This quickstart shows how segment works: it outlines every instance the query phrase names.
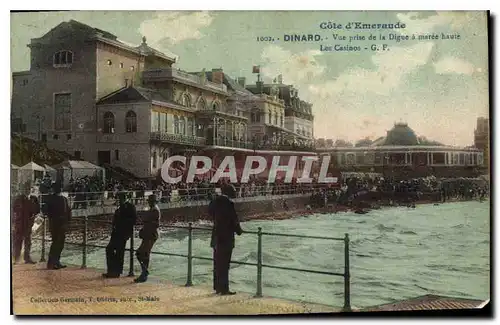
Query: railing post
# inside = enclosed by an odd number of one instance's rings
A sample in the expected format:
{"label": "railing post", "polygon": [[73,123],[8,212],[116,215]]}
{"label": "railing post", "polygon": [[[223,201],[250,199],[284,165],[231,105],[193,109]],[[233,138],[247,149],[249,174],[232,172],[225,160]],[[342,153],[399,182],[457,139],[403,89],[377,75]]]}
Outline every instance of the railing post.
{"label": "railing post", "polygon": [[185,286],[190,287],[188,286],[192,286],[192,225],[191,221],[188,225],[188,262],[187,277],[187,281]]}
{"label": "railing post", "polygon": [[82,262],[81,269],[86,268],[87,264],[87,246],[88,226],[88,217],[86,214],[84,217],[83,240],[82,249]]}
{"label": "railing post", "polygon": [[135,230],[133,227],[132,233],[130,238],[130,242],[129,251],[130,252],[129,257],[129,271],[128,276],[131,277],[135,275],[134,272],[134,242]]}
{"label": "railing post", "polygon": [[43,223],[42,236],[41,251],[41,255],[40,262],[44,262],[46,261],[45,257],[46,245],[47,225],[48,219],[44,214],[43,217]]}
{"label": "railing post", "polygon": [[258,226],[258,234],[257,232],[258,238],[257,259],[257,291],[255,297],[262,297],[262,228]]}
{"label": "railing post", "polygon": [[344,304],[343,311],[346,312],[350,312],[351,310],[350,299],[350,271],[349,250],[349,236],[346,232],[345,234],[344,241],[344,252],[345,258],[344,273]]}

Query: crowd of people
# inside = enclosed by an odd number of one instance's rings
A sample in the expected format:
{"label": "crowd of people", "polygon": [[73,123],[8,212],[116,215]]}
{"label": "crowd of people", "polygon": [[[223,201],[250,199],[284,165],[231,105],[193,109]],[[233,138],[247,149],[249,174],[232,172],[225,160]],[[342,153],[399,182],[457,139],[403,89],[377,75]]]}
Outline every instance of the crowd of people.
{"label": "crowd of people", "polygon": [[[335,203],[343,205],[350,206],[356,201],[368,201],[374,197],[378,200],[387,200],[391,202],[404,203],[409,203],[413,204],[417,201],[425,194],[436,194],[432,196],[441,202],[452,200],[470,200],[474,199],[483,200],[489,191],[488,184],[486,181],[475,178],[464,178],[440,179],[430,176],[430,177],[410,179],[408,180],[398,180],[380,177],[351,177],[343,179],[340,187],[335,188],[317,189],[313,192],[310,199],[310,203],[312,207],[322,207],[329,203]],[[374,193],[378,195],[370,195]]]}

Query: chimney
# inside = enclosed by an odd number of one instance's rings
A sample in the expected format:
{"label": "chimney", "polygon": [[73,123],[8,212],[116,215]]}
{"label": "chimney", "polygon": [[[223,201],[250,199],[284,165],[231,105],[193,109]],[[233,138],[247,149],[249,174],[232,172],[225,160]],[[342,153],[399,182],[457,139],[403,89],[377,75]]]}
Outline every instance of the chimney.
{"label": "chimney", "polygon": [[237,81],[240,86],[244,88],[245,88],[246,82],[246,78],[244,77],[240,77],[236,79],[238,80]]}
{"label": "chimney", "polygon": [[261,94],[263,91],[263,82],[261,81],[257,81],[256,83],[257,93]]}
{"label": "chimney", "polygon": [[224,75],[222,68],[218,68],[220,69],[212,69],[212,82],[219,84],[221,84],[223,83]]}

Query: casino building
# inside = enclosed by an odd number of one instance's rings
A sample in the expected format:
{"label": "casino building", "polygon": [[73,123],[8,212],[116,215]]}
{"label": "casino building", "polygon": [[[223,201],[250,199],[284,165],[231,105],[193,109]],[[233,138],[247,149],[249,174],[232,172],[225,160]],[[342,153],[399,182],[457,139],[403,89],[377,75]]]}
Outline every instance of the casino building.
{"label": "casino building", "polygon": [[368,146],[352,147],[317,148],[319,155],[330,155],[333,167],[343,172],[373,172],[395,177],[421,177],[431,175],[438,177],[474,177],[478,175],[484,163],[484,155],[482,150],[475,148],[463,148],[447,146],[417,137],[414,131],[405,123],[395,123],[393,128],[387,132],[386,137],[381,137]]}
{"label": "casino building", "polygon": [[219,69],[209,71],[187,72],[175,67],[176,58],[149,46],[145,36],[137,47],[123,42],[116,35],[73,20],[59,24],[41,37],[32,39],[30,45],[30,70],[13,73],[12,110],[12,131],[47,144],[49,148],[67,152],[77,158],[112,168],[117,167],[126,170],[141,178],[154,178],[159,175],[163,162],[171,155],[183,155],[189,157],[195,153],[214,156],[216,161],[227,155],[235,156],[238,167],[244,163],[247,154],[256,154],[268,156],[314,155],[311,105],[300,100],[296,89],[281,82],[269,85],[258,83],[255,87],[245,85],[243,77],[236,81]]}

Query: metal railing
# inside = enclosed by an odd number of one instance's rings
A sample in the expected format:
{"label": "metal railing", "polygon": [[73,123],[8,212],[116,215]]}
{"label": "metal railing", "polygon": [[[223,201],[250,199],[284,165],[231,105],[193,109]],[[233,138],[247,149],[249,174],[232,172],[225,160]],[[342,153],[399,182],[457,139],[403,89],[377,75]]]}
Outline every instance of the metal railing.
{"label": "metal railing", "polygon": [[[257,235],[257,263],[251,263],[231,260],[232,264],[255,266],[257,274],[256,289],[256,293],[254,297],[258,298],[263,296],[263,289],[262,272],[263,268],[275,269],[293,271],[325,275],[339,276],[344,278],[344,302],[342,310],[346,312],[351,311],[350,296],[350,281],[349,236],[346,232],[344,238],[338,237],[308,236],[304,235],[264,232],[260,226],[257,231],[243,231],[243,234]],[[263,255],[262,245],[263,241],[263,236],[272,236],[291,237],[307,239],[313,239],[344,242],[344,273],[298,268],[267,264],[263,263],[262,255]],[[193,267],[192,263],[193,259],[213,261],[213,258],[209,257],[193,255],[193,230],[211,231],[213,228],[203,227],[194,227],[191,222],[187,226],[161,225],[162,228],[187,229],[188,233],[187,254],[152,251],[151,254],[167,256],[182,257],[187,258],[187,273],[185,287],[193,286]],[[106,249],[107,246],[91,244],[88,243],[88,227],[89,217],[83,217],[84,223],[82,233],[82,239],[81,243],[69,242],[65,241],[66,244],[77,245],[82,246],[82,259],[81,268],[87,268],[87,248],[89,247]],[[40,262],[45,262],[46,245],[48,241],[47,236],[46,218],[44,217],[42,239],[35,237],[33,239],[41,240],[41,257]],[[128,276],[134,276],[134,242],[135,230],[134,235],[130,238],[128,251],[130,259]],[[109,221],[101,220],[96,220],[99,222],[110,223]]]}

